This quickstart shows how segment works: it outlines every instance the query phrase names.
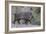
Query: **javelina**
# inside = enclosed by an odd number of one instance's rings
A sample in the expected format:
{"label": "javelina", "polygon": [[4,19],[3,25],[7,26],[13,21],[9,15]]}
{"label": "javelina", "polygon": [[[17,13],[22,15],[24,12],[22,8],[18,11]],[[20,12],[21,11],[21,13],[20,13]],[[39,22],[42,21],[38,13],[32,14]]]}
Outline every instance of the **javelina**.
{"label": "javelina", "polygon": [[14,19],[15,17],[14,22],[15,25],[15,21],[18,21],[19,24],[21,23],[19,22],[22,18],[22,20],[25,20],[25,24],[29,23],[28,22],[28,20],[31,24],[32,14],[31,12],[21,12],[23,13],[19,13],[14,15],[15,16]]}

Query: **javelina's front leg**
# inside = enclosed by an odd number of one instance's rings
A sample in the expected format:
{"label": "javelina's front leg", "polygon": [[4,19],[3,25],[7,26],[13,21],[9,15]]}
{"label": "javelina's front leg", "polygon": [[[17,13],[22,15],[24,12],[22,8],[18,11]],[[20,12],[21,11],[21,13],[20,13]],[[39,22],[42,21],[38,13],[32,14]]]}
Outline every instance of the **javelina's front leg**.
{"label": "javelina's front leg", "polygon": [[29,21],[31,25],[31,20],[29,20]]}
{"label": "javelina's front leg", "polygon": [[25,20],[25,24],[28,24],[28,20]]}
{"label": "javelina's front leg", "polygon": [[33,17],[33,15],[29,21],[31,23]]}

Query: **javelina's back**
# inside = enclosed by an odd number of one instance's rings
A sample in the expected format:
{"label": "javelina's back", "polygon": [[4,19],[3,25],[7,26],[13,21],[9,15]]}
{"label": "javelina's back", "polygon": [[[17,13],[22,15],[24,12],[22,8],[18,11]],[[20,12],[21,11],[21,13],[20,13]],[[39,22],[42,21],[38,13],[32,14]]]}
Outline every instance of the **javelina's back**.
{"label": "javelina's back", "polygon": [[16,14],[16,18],[19,19],[29,19],[32,15],[32,13],[30,12],[22,12],[24,13],[20,13]]}

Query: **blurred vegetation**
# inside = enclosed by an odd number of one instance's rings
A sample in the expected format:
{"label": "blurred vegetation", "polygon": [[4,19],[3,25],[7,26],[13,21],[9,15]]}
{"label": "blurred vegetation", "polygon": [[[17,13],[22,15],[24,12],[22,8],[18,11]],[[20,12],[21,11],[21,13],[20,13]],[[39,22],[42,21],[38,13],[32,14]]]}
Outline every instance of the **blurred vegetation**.
{"label": "blurred vegetation", "polygon": [[34,22],[34,24],[40,25],[40,16],[41,18],[40,13],[40,6],[39,8],[35,7],[32,8],[33,12],[32,10],[33,19],[32,17],[32,22]]}

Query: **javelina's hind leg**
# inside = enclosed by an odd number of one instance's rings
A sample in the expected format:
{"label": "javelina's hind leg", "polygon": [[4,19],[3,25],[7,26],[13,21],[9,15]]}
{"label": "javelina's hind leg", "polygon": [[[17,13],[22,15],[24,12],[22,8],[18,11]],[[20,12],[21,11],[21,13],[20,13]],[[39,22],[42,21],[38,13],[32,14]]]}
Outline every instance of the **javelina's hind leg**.
{"label": "javelina's hind leg", "polygon": [[18,24],[20,24],[20,19],[18,19]]}
{"label": "javelina's hind leg", "polygon": [[11,23],[15,24],[15,20]]}

